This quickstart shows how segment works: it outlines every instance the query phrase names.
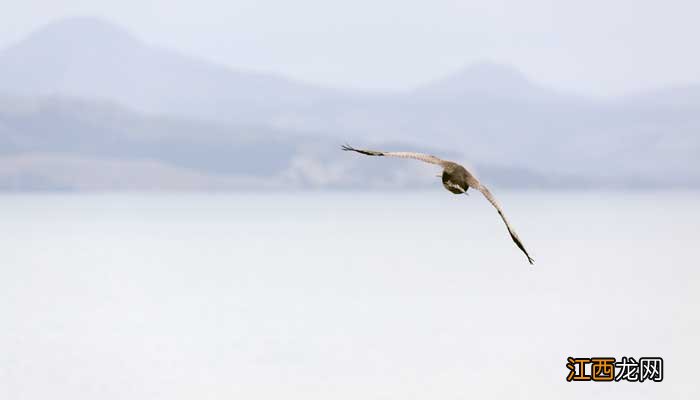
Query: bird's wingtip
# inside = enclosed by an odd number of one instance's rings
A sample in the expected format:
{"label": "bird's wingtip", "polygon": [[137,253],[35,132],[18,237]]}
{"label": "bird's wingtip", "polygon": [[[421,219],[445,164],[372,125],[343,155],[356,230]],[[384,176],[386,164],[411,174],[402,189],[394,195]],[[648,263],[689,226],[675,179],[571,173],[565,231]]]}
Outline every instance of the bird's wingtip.
{"label": "bird's wingtip", "polygon": [[348,143],[341,145],[341,149],[344,151],[354,151],[354,147],[353,149]]}

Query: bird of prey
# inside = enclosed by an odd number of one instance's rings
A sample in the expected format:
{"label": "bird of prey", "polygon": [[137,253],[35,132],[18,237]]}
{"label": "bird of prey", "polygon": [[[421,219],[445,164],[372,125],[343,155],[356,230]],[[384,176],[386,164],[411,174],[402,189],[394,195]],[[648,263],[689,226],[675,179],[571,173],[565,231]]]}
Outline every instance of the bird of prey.
{"label": "bird of prey", "polygon": [[466,194],[470,187],[481,192],[491,204],[495,207],[506,226],[513,241],[517,246],[526,256],[530,264],[534,263],[518,236],[507,220],[500,206],[493,195],[486,186],[482,184],[466,169],[463,166],[451,161],[443,160],[437,157],[426,154],[410,152],[389,152],[357,149],[348,145],[344,145],[340,148],[345,151],[353,151],[362,154],[372,156],[383,156],[414,159],[433,164],[439,165],[443,170],[441,175],[443,186],[449,191],[455,194]]}

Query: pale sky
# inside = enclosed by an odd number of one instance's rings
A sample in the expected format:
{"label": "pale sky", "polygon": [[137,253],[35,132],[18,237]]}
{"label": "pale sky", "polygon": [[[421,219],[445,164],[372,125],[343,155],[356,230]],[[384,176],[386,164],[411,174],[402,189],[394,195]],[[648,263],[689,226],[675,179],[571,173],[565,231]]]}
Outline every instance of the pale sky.
{"label": "pale sky", "polygon": [[237,68],[277,73],[306,81],[335,87],[365,89],[397,89],[408,88],[455,71],[470,63],[486,60],[513,65],[535,81],[555,88],[593,95],[615,95],[679,83],[700,83],[700,22],[700,2],[691,0],[647,1],[643,0],[587,1],[538,0],[528,1],[491,0],[485,1],[464,1],[357,0],[341,2],[314,0],[23,0],[2,7],[0,15],[0,46],[5,47],[50,21],[71,16],[100,16],[123,26],[147,42]]}

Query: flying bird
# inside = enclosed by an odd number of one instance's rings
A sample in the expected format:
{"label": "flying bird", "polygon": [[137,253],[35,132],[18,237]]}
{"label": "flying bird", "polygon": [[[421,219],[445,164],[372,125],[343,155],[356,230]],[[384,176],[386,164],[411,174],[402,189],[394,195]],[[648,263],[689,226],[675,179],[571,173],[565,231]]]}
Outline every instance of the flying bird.
{"label": "flying bird", "polygon": [[487,187],[482,184],[465,168],[461,165],[451,161],[443,160],[437,157],[427,154],[411,152],[389,152],[357,149],[348,145],[344,145],[340,148],[345,151],[351,151],[370,156],[383,156],[414,159],[432,164],[439,165],[443,170],[441,175],[443,186],[449,191],[455,194],[466,194],[470,187],[481,192],[491,204],[495,207],[506,226],[513,241],[517,246],[526,256],[530,264],[534,263],[518,236],[508,221],[503,212],[501,207]]}

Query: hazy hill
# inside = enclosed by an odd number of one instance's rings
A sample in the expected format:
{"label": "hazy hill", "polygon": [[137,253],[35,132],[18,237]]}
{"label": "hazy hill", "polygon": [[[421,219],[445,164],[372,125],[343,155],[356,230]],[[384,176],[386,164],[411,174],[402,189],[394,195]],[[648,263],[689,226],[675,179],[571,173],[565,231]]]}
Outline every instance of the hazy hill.
{"label": "hazy hill", "polygon": [[71,18],[51,24],[37,31],[22,41],[0,53],[0,92],[32,96],[42,96],[58,94],[81,97],[113,100],[142,111],[180,115],[204,119],[234,122],[254,121],[271,117],[282,110],[320,101],[333,92],[269,75],[238,71],[200,61],[169,50],[151,46],[135,38],[121,28],[99,19],[89,18]]}
{"label": "hazy hill", "polygon": [[[91,102],[55,97],[38,100],[14,97],[0,97],[0,190],[148,190],[169,189],[182,190],[263,189],[286,190],[304,188],[419,188],[438,183],[433,166],[420,163],[406,163],[401,160],[368,158],[340,151],[337,141],[313,136],[290,137],[269,128],[252,126],[227,126],[167,117],[145,116],[108,102]],[[504,168],[477,164],[476,169],[496,185],[523,187],[548,187],[568,185],[563,176],[547,176],[518,168]],[[459,160],[462,156],[450,150],[429,147],[421,149]],[[411,150],[419,150],[407,143],[389,142],[380,145]],[[588,184],[583,179],[573,183]]]}
{"label": "hazy hill", "polygon": [[[591,99],[552,90],[529,80],[515,68],[491,63],[476,64],[409,91],[384,93],[346,92],[313,86],[270,75],[245,72],[211,64],[147,44],[104,20],[77,17],[50,24],[0,53],[0,93],[5,93],[0,112],[0,153],[13,169],[16,183],[26,181],[16,175],[31,164],[34,172],[51,167],[36,160],[49,154],[113,162],[156,162],[163,166],[234,181],[215,181],[206,187],[234,187],[263,184],[323,187],[366,185],[390,177],[395,185],[413,185],[412,170],[385,169],[373,160],[358,165],[335,153],[339,144],[347,141],[359,146],[424,149],[478,166],[482,175],[508,186],[698,186],[700,177],[700,86],[666,88],[609,100]],[[32,163],[19,160],[32,154]]]}

